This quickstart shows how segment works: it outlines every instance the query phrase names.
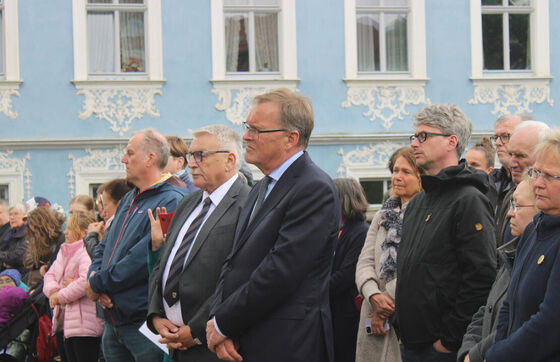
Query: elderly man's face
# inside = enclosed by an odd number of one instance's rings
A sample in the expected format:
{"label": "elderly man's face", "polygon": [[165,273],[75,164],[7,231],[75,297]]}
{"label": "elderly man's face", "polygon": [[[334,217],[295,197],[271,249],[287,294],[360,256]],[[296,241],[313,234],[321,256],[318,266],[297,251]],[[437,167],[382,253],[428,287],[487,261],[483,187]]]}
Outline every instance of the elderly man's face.
{"label": "elderly man's face", "polygon": [[538,131],[527,128],[523,128],[515,132],[510,139],[507,147],[510,156],[509,167],[511,171],[512,180],[515,184],[519,184],[522,180],[522,175],[526,168],[532,166],[535,161],[533,154],[534,149],[538,141]]}
{"label": "elderly man's face", "polygon": [[[246,147],[245,160],[249,163],[253,164],[259,168],[263,173],[268,174],[282,163],[285,151],[286,140],[290,133],[286,131],[282,131],[267,133],[255,133],[248,129],[243,136],[243,140],[246,141]],[[248,126],[255,130],[261,131],[274,130],[280,130],[283,128],[279,120],[280,114],[280,106],[273,102],[264,102],[254,106],[247,119]]]}
{"label": "elderly man's face", "polygon": [[[232,161],[233,154],[229,153],[206,153],[202,152],[202,161],[197,161],[195,157],[189,157],[188,166],[193,179],[193,184],[199,188],[211,193],[229,179],[229,172],[233,167],[234,161]],[[201,151],[228,151],[219,149],[218,141],[215,135],[209,134],[202,134],[194,138],[189,148],[190,152],[195,153]]]}
{"label": "elderly man's face", "polygon": [[147,165],[148,158],[141,146],[142,141],[144,136],[143,134],[137,134],[131,138],[125,150],[125,154],[121,160],[126,166],[126,177],[128,181],[134,184],[141,179],[143,175]]}

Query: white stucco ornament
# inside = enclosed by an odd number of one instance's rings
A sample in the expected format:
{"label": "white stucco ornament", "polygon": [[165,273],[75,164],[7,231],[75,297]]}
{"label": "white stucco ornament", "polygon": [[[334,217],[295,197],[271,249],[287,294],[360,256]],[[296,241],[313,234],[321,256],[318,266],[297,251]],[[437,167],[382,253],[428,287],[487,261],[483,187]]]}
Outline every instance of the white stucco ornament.
{"label": "white stucco ornament", "polygon": [[13,84],[10,82],[4,82],[7,84],[0,83],[0,113],[4,113],[7,117],[12,118],[17,118],[18,114],[13,108],[12,96],[20,96],[19,90],[19,85]]}
{"label": "white stucco ornament", "polygon": [[410,114],[406,106],[422,104],[429,105],[430,101],[425,95],[424,85],[392,85],[388,86],[382,85],[356,85],[348,84],[347,99],[341,103],[342,107],[348,108],[352,106],[367,106],[367,111],[363,113],[363,117],[368,117],[371,121],[380,120],[382,125],[387,131],[391,129],[394,120],[397,119],[403,120],[405,116]]}
{"label": "white stucco ornament", "polygon": [[155,95],[161,95],[162,93],[160,82],[155,84],[119,84],[113,85],[109,84],[105,85],[95,84],[76,84],[77,94],[84,96],[84,101],[82,107],[82,111],[77,115],[82,119],[86,119],[93,115],[98,119],[104,120],[109,123],[111,131],[118,133],[121,137],[126,132],[130,130],[134,120],[142,118],[147,115],[158,118],[160,114],[156,108],[155,99]]}
{"label": "white stucco ornament", "polygon": [[123,177],[125,173],[125,165],[120,163],[125,151],[124,146],[118,146],[111,149],[97,149],[93,150],[89,148],[85,149],[87,155],[82,157],[76,157],[72,154],[67,155],[72,162],[72,166],[67,174],[68,178],[69,190],[71,197],[77,194],[89,194],[89,183],[103,183],[117,177]]}
{"label": "white stucco ornament", "polygon": [[553,101],[550,97],[550,88],[548,82],[545,82],[521,82],[517,84],[507,84],[491,82],[478,83],[474,82],[474,91],[473,98],[469,100],[469,104],[492,104],[494,107],[491,113],[495,115],[526,113],[532,113],[531,105],[536,104],[541,104],[546,102],[553,107]]}
{"label": "white stucco ornament", "polygon": [[11,150],[7,150],[4,152],[0,151],[0,183],[5,183],[9,185],[9,192],[10,202],[20,202],[23,200],[25,191],[25,198],[30,198],[31,194],[32,184],[31,180],[32,174],[26,166],[26,161],[30,159],[30,155],[28,152],[24,157],[20,158],[12,157],[13,151]]}
{"label": "white stucco ornament", "polygon": [[399,148],[405,146],[405,144],[390,142],[384,142],[373,145],[357,146],[355,150],[345,153],[341,147],[338,153],[343,159],[339,166],[337,172],[340,177],[351,177],[358,178],[376,176],[380,170],[382,174],[389,173],[387,166],[388,161],[393,152]]}

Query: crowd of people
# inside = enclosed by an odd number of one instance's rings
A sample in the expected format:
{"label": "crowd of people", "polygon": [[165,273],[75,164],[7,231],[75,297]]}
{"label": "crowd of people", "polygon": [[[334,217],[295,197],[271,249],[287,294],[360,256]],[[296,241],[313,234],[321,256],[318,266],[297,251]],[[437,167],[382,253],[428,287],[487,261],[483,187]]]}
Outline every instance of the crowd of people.
{"label": "crowd of people", "polygon": [[[38,196],[23,204],[0,201],[0,328],[7,323],[29,294],[44,293],[52,310],[52,333],[57,340],[61,361],[250,361],[352,362],[379,361],[560,361],[560,312],[555,307],[559,292],[560,274],[560,174],[560,131],[522,115],[506,115],[496,119],[494,136],[483,138],[467,150],[473,125],[456,105],[428,105],[414,115],[410,145],[396,150],[390,158],[391,188],[378,212],[367,222],[368,203],[361,185],[352,178],[332,179],[313,162],[307,150],[315,119],[309,99],[285,88],[256,96],[244,126],[243,137],[225,125],[209,125],[193,131],[191,144],[149,128],[135,133],[128,142],[121,162],[125,164],[126,178],[109,180],[98,188],[94,199],[81,194],[70,200],[68,218],[53,209],[47,199]],[[247,163],[255,165],[265,176],[255,184]]]}

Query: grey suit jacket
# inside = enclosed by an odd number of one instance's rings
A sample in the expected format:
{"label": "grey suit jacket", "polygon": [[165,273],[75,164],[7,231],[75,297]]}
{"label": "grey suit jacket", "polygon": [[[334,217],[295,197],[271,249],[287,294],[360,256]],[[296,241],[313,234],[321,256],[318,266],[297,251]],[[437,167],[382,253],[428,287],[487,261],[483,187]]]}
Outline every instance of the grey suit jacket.
{"label": "grey suit jacket", "polygon": [[[232,247],[237,220],[241,209],[246,200],[250,189],[239,177],[205,222],[198,234],[183,270],[179,286],[179,291],[183,322],[190,327],[193,338],[198,338],[203,344],[180,353],[179,359],[196,357],[196,361],[217,361],[216,355],[207,350],[206,339],[206,324],[209,318],[209,311],[222,265]],[[199,190],[183,198],[179,204],[170,224],[167,236],[167,241],[163,246],[150,278],[148,317],[148,326],[153,332],[157,333],[152,324],[153,316],[165,317],[165,313],[162,300],[162,276],[172,248],[179,232],[184,223],[190,214],[201,201],[203,192]]]}

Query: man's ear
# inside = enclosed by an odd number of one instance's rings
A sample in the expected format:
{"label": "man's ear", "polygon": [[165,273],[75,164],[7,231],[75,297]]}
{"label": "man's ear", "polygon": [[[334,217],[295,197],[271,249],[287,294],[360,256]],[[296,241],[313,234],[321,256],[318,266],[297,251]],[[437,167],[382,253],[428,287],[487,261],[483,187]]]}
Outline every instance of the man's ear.
{"label": "man's ear", "polygon": [[289,149],[298,145],[300,136],[299,131],[295,130],[291,130],[293,131],[289,131],[288,138],[287,148]]}
{"label": "man's ear", "polygon": [[448,144],[452,149],[456,149],[458,144],[458,137],[456,135],[452,135],[448,137]]}
{"label": "man's ear", "polygon": [[226,171],[228,171],[228,172],[235,168],[236,162],[236,155],[232,152],[231,152],[227,155],[226,166]]}
{"label": "man's ear", "polygon": [[149,152],[146,156],[146,168],[150,168],[151,167],[155,164],[156,160],[156,156],[154,152]]}

